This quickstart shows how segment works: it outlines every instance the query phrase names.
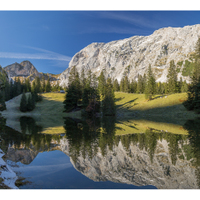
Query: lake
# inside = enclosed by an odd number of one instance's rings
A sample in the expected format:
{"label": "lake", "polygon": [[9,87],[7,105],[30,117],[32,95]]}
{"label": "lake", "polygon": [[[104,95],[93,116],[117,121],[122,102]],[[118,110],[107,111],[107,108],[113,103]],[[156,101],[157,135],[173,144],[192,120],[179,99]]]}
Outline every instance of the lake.
{"label": "lake", "polygon": [[[28,117],[22,117],[14,121],[19,126],[11,127],[6,126],[5,120],[1,122],[0,135],[1,142],[0,147],[5,153],[4,159],[22,181],[18,186],[21,189],[195,189],[199,188],[200,184],[200,122],[198,119],[185,122],[184,126],[176,124],[143,120],[129,120],[119,121],[112,117],[108,117],[94,120],[88,119],[83,120],[67,118],[63,118],[63,126],[43,127],[35,119]],[[57,134],[47,134],[54,131]]]}

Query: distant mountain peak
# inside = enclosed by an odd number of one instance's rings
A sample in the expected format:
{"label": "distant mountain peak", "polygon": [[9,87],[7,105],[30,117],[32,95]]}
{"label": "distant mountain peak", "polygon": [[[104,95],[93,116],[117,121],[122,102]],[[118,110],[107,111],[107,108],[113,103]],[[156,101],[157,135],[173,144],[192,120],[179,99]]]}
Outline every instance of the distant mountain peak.
{"label": "distant mountain peak", "polygon": [[15,77],[20,76],[27,77],[33,74],[38,75],[39,75],[39,73],[32,63],[30,61],[26,60],[27,61],[22,61],[20,64],[16,62],[13,64],[7,66],[3,69],[9,74],[10,77]]}

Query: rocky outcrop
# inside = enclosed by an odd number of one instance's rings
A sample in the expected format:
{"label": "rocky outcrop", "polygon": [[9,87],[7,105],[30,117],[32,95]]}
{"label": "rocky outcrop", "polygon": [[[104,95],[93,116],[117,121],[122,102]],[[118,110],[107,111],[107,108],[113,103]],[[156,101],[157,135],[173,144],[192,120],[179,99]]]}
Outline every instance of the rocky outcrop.
{"label": "rocky outcrop", "polygon": [[44,77],[45,80],[48,80],[49,77],[50,81],[54,81],[54,82],[59,80],[58,75],[48,74],[46,74],[41,72],[39,73],[33,64],[29,61],[24,61],[20,63],[20,64],[16,62],[16,63],[6,66],[4,69],[7,73],[9,77],[10,78],[15,79],[15,77],[25,78],[29,77],[30,81],[32,81],[37,77],[39,77],[41,79]]}
{"label": "rocky outcrop", "polygon": [[24,61],[20,63],[20,64],[16,62],[16,63],[6,66],[4,69],[11,78],[14,77],[20,76],[23,77],[27,77],[31,75],[39,76],[39,72],[37,70],[30,61]]}
{"label": "rocky outcrop", "polygon": [[182,77],[189,82],[189,77],[183,76],[181,72],[184,66],[185,60],[189,60],[191,55],[194,51],[196,43],[200,34],[200,25],[195,25],[193,26],[186,26],[182,28],[172,28],[170,27],[157,30],[151,35],[147,36],[136,36],[122,40],[114,41],[107,43],[93,43],[84,48],[80,52],[76,53],[70,62],[68,67],[60,76],[61,82],[59,83],[63,86],[68,84],[68,78],[71,67],[76,65],[79,74],[83,68],[87,74],[89,69],[98,76],[103,69],[105,70],[106,77],[110,77],[119,81],[126,74],[130,80],[132,79],[137,80],[138,74],[144,75],[150,63],[152,67],[157,81],[165,82],[167,79],[167,74],[170,61],[174,60],[176,64],[179,63],[181,68],[178,77]]}
{"label": "rocky outcrop", "polygon": [[[123,146],[121,142],[111,150],[107,149],[107,152],[105,156],[102,155],[100,149],[96,155],[92,159],[88,156],[84,159],[82,155],[79,155],[75,163],[71,158],[72,163],[77,170],[89,178],[95,181],[110,181],[120,183],[132,184],[138,186],[153,185],[160,189],[190,189],[199,188],[196,181],[195,169],[190,162],[190,161],[178,158],[175,165],[172,163],[168,147],[168,143],[164,140],[159,140],[156,148],[154,156],[152,162],[146,150],[140,150],[138,145],[131,144],[129,150],[126,150]],[[61,150],[66,154],[69,155],[69,149],[70,149],[68,141],[65,138],[61,140],[60,145]]]}

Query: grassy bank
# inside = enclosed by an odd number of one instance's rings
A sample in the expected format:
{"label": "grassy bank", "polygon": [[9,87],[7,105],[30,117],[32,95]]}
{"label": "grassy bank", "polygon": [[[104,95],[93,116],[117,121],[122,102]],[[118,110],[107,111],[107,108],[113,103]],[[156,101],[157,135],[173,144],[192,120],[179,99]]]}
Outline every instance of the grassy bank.
{"label": "grassy bank", "polygon": [[[19,110],[20,101],[22,95],[20,95],[14,98],[7,102],[6,101],[7,110],[1,112],[2,116],[6,118],[6,125],[20,132],[21,132],[21,126],[20,128],[19,118],[23,116],[31,117],[35,119],[37,125],[41,125],[43,128],[43,133],[54,134],[59,134],[64,132],[64,119],[62,118],[66,117],[81,118],[81,113],[80,111],[69,113],[64,113],[63,110],[64,110],[63,103],[65,96],[65,94],[61,93],[42,93],[43,101],[37,103],[35,108],[33,111],[24,113]],[[28,92],[26,95],[29,96]]]}
{"label": "grassy bank", "polygon": [[[153,100],[149,101],[146,100],[144,94],[133,94],[120,92],[116,92],[115,95],[116,99],[117,113],[116,134],[118,135],[134,133],[140,133],[145,132],[146,129],[151,128],[159,130],[163,130],[177,134],[188,134],[183,128],[184,123],[189,119],[195,119],[198,115],[193,112],[188,112],[182,104],[184,100],[186,100],[188,94],[184,93],[174,94],[164,97],[157,95]],[[31,112],[24,113],[20,112],[19,107],[21,95],[13,99],[6,103],[7,107],[7,110],[2,112],[2,114],[7,120],[7,125],[16,130],[20,131],[21,129],[19,119],[22,116],[29,116],[35,119],[36,123],[43,127],[43,133],[48,134],[58,134],[66,132],[63,127],[64,125],[64,117],[81,118],[81,111],[66,113],[63,112],[63,102],[66,94],[58,93],[42,93],[43,101],[36,104],[36,108]]]}
{"label": "grassy bank", "polygon": [[154,99],[150,101],[147,101],[144,94],[132,94],[128,93],[116,92],[115,94],[116,100],[117,110],[120,114],[121,112],[122,117],[128,118],[137,117],[147,119],[158,118],[162,119],[165,118],[165,120],[169,119],[175,119],[179,121],[184,121],[188,119],[193,119],[197,117],[198,117],[198,115],[191,111],[187,111],[185,107],[184,107],[182,103],[187,99],[187,94],[185,93],[181,93],[173,94],[165,96],[158,95],[154,97]]}

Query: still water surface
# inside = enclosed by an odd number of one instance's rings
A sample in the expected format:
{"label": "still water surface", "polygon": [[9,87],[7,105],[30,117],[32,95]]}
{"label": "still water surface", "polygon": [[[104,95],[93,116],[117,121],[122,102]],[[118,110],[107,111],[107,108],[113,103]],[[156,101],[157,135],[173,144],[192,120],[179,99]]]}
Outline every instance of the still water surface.
{"label": "still water surface", "polygon": [[[68,118],[64,119],[64,126],[57,129],[61,130],[54,135],[50,134],[44,134],[45,128],[37,124],[33,118],[22,117],[18,120],[21,128],[18,131],[6,126],[1,123],[0,136],[1,140],[0,147],[6,154],[5,159],[19,177],[23,177],[26,183],[18,187],[21,189],[122,189],[162,189],[199,188],[200,184],[200,120],[188,120],[183,127],[174,125],[166,126],[159,126],[149,122],[143,123],[135,121],[131,121],[124,123],[117,121],[113,118],[106,118],[102,120],[86,120],[72,119]],[[157,129],[158,126],[172,131]]]}

